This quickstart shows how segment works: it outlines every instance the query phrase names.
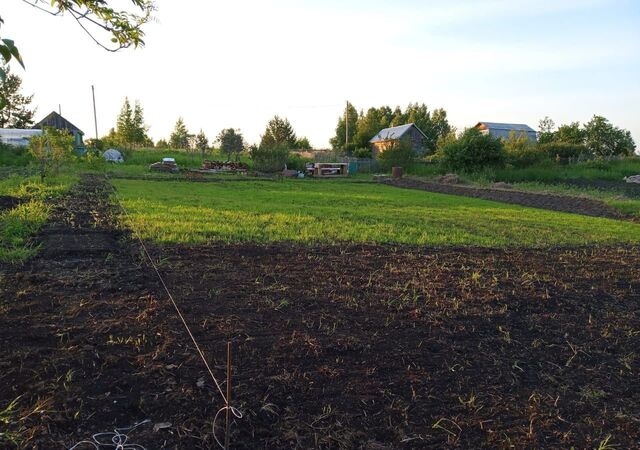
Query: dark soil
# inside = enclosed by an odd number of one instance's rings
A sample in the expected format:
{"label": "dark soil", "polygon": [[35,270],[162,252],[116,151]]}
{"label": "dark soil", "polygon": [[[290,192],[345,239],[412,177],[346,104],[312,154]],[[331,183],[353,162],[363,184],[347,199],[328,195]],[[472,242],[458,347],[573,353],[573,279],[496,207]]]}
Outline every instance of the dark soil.
{"label": "dark soil", "polygon": [[[416,448],[594,448],[607,439],[618,448],[635,448],[640,440],[640,249],[610,247],[538,250],[455,248],[442,249],[370,245],[305,247],[300,245],[219,245],[152,247],[153,255],[219,378],[224,378],[225,343],[232,340],[234,357],[233,402],[245,415],[233,425],[232,449],[312,448],[375,449]],[[212,419],[222,403],[152,271],[141,259],[138,245],[123,231],[117,230],[105,180],[87,177],[61,204],[50,227],[39,236],[46,250],[21,270],[6,269],[0,318],[0,411],[19,395],[19,419],[5,428],[19,434],[24,448],[64,448],[94,433],[147,420],[172,424],[155,432],[152,425],[140,427],[128,439],[149,449],[170,448],[188,449],[213,448]]]}
{"label": "dark soil", "polygon": [[0,212],[5,210],[9,210],[12,209],[20,204],[20,199],[15,197],[9,196],[0,195]]}
{"label": "dark soil", "polygon": [[409,178],[395,179],[386,178],[381,182],[397,187],[422,190],[439,193],[457,195],[520,205],[528,207],[572,213],[589,216],[616,219],[622,219],[626,218],[622,213],[601,201],[584,197],[562,195],[558,194],[535,192],[529,192],[507,189],[498,189],[446,184]]}

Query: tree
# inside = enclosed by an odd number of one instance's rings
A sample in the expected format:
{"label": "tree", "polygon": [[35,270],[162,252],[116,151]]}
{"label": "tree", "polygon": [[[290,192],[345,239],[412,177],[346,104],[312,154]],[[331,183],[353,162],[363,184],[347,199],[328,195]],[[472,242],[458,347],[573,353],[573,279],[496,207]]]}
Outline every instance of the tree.
{"label": "tree", "polygon": [[243,150],[244,146],[244,142],[243,137],[239,130],[229,128],[227,129],[223,129],[216,138],[216,142],[220,143],[220,150],[229,158],[234,154],[237,161],[239,153]]}
{"label": "tree", "polygon": [[[152,0],[129,0],[131,9],[116,10],[110,5],[108,0],[29,0],[24,2],[39,10],[55,16],[70,15],[95,43],[106,50],[113,52],[132,46],[136,47],[144,45],[144,33],[142,27],[153,19],[152,14],[156,7]],[[19,52],[13,41],[9,39],[3,39],[0,43],[0,54],[6,63],[13,58],[23,64]],[[97,33],[104,33],[104,36],[98,36]],[[0,16],[0,25],[4,23]],[[0,79],[3,73],[0,69]]]}
{"label": "tree", "polygon": [[499,167],[504,165],[506,154],[501,140],[490,135],[483,135],[480,131],[475,128],[471,128],[464,131],[460,137],[454,141],[449,143],[442,148],[441,155],[441,161],[444,167],[450,170],[456,171],[471,172],[487,167]]}
{"label": "tree", "polygon": [[182,117],[179,117],[176,123],[173,131],[170,136],[169,143],[172,148],[181,149],[187,149],[189,146],[189,133]]}
{"label": "tree", "polygon": [[592,119],[585,125],[584,132],[586,145],[594,155],[599,157],[614,156],[629,156],[633,154],[636,148],[635,142],[633,140],[629,131],[621,129],[612,125],[607,119],[601,116],[594,115]]}
{"label": "tree", "polygon": [[[337,124],[335,137],[330,139],[330,143],[333,149],[336,150],[340,149],[344,151],[352,150],[355,148],[354,139],[356,131],[356,126],[359,116],[357,111],[351,103],[347,102],[344,114],[339,119]],[[347,122],[348,124],[348,131],[347,128]]]}
{"label": "tree", "polygon": [[148,146],[152,145],[151,139],[147,136],[147,127],[144,123],[143,109],[137,100],[133,109],[127,97],[117,118],[116,123],[115,135],[113,137],[118,145],[129,147],[135,147]]}
{"label": "tree", "polygon": [[411,166],[415,158],[415,152],[412,144],[409,140],[401,139],[403,140],[394,141],[389,148],[385,149],[379,156],[379,160],[381,167],[385,170],[390,171],[394,166],[398,166],[406,168]]}
{"label": "tree", "polygon": [[159,149],[165,149],[169,148],[169,146],[165,139],[161,139],[156,142],[155,147]]}
{"label": "tree", "polygon": [[209,143],[208,139],[202,129],[201,129],[199,133],[196,136],[195,145],[196,149],[198,149],[201,153],[203,159],[205,155],[208,148]]}
{"label": "tree", "polygon": [[134,145],[145,146],[154,146],[151,140],[147,134],[148,128],[144,122],[144,114],[143,109],[138,101],[136,100],[133,112],[132,125],[132,137]]}
{"label": "tree", "polygon": [[133,113],[129,100],[126,97],[116,121],[115,140],[122,145],[128,145],[132,143],[134,134]]}
{"label": "tree", "polygon": [[370,108],[366,114],[360,114],[356,126],[356,133],[354,137],[354,143],[356,148],[363,148],[369,146],[369,141],[382,129],[389,127],[392,116],[392,112],[387,115],[385,110],[386,106],[382,108]]}
{"label": "tree", "polygon": [[63,162],[71,157],[74,145],[74,137],[65,130],[59,130],[46,127],[41,135],[31,137],[29,144],[29,151],[35,159],[39,162],[40,168],[40,176],[43,181],[52,169],[56,173]]}
{"label": "tree", "polygon": [[586,137],[584,129],[582,129],[579,122],[573,122],[573,123],[559,126],[558,130],[555,132],[553,142],[560,142],[577,145],[581,145],[585,143],[585,137]]}
{"label": "tree", "polygon": [[543,117],[539,122],[538,143],[543,144],[553,142],[555,138],[555,133],[554,131],[555,127],[555,123],[552,119],[547,116]]}
{"label": "tree", "polygon": [[[0,40],[0,63],[4,63],[0,67],[0,81],[4,81],[7,77],[7,64],[14,58],[24,69],[24,64],[18,49],[13,40],[4,38]],[[3,109],[5,105],[4,99],[0,98],[0,109]],[[0,30],[4,22],[1,16],[0,17]]]}
{"label": "tree", "polygon": [[28,108],[34,95],[25,96],[20,93],[22,81],[20,77],[11,73],[8,64],[3,68],[5,75],[4,80],[0,80],[0,102],[3,106],[0,109],[0,128],[16,128],[20,129],[32,127],[33,123],[33,119],[35,111]]}
{"label": "tree", "polygon": [[296,140],[296,136],[290,123],[286,118],[283,119],[276,115],[275,117],[268,122],[265,132],[262,137],[260,146],[268,148],[284,144],[291,148],[295,146]]}
{"label": "tree", "polygon": [[[384,106],[367,110],[366,114],[362,113],[358,115],[353,107],[353,113],[349,112],[350,122],[352,114],[355,122],[355,132],[353,138],[349,143],[346,150],[351,151],[356,148],[365,148],[369,146],[369,142],[381,129],[413,123],[425,133],[424,146],[427,154],[435,153],[439,139],[451,133],[452,129],[448,122],[446,110],[438,108],[431,113],[425,104],[410,103],[404,112],[399,106],[393,110],[388,106]],[[331,140],[332,148],[337,149],[344,149],[345,119],[340,117],[336,131],[336,136]],[[348,126],[352,129],[351,122]]]}
{"label": "tree", "polygon": [[435,109],[433,113],[429,114],[425,104],[417,106],[419,107],[414,106],[415,113],[409,112],[408,123],[415,123],[427,136],[424,143],[427,155],[434,154],[437,150],[437,144],[440,139],[451,133],[452,129],[451,125],[448,123],[447,114],[445,110],[441,108]]}
{"label": "tree", "polygon": [[308,138],[307,137],[303,137],[296,140],[295,147],[296,149],[305,150],[311,150],[312,148]]}

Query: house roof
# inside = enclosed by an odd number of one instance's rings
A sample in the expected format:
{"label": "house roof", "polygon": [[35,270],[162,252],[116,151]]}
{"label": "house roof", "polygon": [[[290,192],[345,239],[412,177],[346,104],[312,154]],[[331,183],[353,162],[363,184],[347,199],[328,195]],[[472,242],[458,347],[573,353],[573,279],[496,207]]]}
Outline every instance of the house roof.
{"label": "house roof", "polygon": [[427,137],[423,131],[418,128],[415,124],[411,123],[403,125],[394,127],[386,128],[382,130],[368,142],[373,143],[401,139],[411,128],[415,127],[425,138]]}
{"label": "house roof", "polygon": [[45,127],[50,127],[58,129],[64,129],[70,131],[72,134],[79,133],[83,135],[85,134],[81,130],[59,114],[59,113],[53,111],[39,122],[33,126],[33,129],[41,129]]}
{"label": "house roof", "polygon": [[478,122],[477,126],[483,125],[489,129],[500,130],[504,130],[511,131],[511,130],[523,132],[535,132],[535,130],[525,124],[500,123],[490,122]]}

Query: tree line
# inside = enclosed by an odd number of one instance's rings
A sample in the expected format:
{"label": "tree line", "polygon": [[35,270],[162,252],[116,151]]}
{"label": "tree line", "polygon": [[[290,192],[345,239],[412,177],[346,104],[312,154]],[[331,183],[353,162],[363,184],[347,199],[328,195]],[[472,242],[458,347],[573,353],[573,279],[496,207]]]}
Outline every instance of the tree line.
{"label": "tree line", "polygon": [[352,154],[360,149],[357,153],[367,154],[369,142],[382,129],[413,123],[426,135],[423,145],[427,154],[436,152],[438,140],[452,132],[453,128],[448,122],[446,110],[440,108],[430,111],[425,103],[410,103],[404,110],[398,106],[394,109],[388,106],[375,107],[369,108],[366,112],[357,110],[352,104],[348,102],[343,116],[339,118],[335,131],[335,136],[329,141],[334,150],[340,150],[348,154]]}

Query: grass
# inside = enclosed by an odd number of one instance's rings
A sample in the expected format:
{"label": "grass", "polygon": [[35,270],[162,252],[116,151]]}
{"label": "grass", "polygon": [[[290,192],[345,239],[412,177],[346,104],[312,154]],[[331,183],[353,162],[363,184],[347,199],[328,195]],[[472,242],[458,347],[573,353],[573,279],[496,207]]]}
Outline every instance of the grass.
{"label": "grass", "polygon": [[0,263],[9,263],[14,264],[23,262],[34,255],[38,249],[32,246],[29,241],[30,237],[39,230],[49,217],[50,208],[47,203],[48,199],[62,195],[76,179],[70,175],[62,175],[46,179],[45,182],[41,182],[38,177],[21,177],[16,175],[0,180],[0,195],[6,195],[16,197],[24,201],[14,208],[0,212]]}
{"label": "grass", "polygon": [[520,169],[510,168],[489,170],[470,176],[472,180],[480,181],[484,180],[513,183],[524,182],[561,182],[565,180],[579,179],[586,180],[601,180],[622,181],[624,177],[640,173],[640,157],[631,157],[613,161],[602,161],[596,160],[564,165],[549,161],[529,167]]}
{"label": "grass", "polygon": [[162,243],[204,243],[212,241],[235,242],[251,241],[260,242],[285,241],[310,242],[329,242],[342,241],[436,245],[535,246],[606,243],[640,243],[640,224],[533,209],[475,199],[400,189],[376,184],[352,183],[335,183],[310,180],[260,181],[216,183],[156,182],[133,180],[113,180],[124,206],[132,216],[133,226],[146,238]]}

